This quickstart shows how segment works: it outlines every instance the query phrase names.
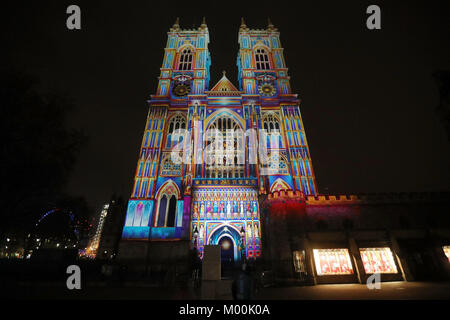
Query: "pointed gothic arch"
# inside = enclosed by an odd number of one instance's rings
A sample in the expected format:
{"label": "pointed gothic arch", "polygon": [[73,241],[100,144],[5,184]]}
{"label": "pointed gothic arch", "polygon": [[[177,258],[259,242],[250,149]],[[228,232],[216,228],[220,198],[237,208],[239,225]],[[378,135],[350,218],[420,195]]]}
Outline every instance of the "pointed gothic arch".
{"label": "pointed gothic arch", "polygon": [[178,141],[172,141],[172,137],[174,133],[177,133],[177,130],[186,130],[187,125],[186,116],[179,112],[177,112],[170,115],[168,120],[167,121],[166,134],[165,147],[166,149],[170,149],[173,145],[177,143],[181,143],[183,140],[183,135],[182,135],[178,137]]}
{"label": "pointed gothic arch", "polygon": [[280,178],[279,178],[275,180],[270,188],[270,193],[272,193],[280,191],[286,191],[291,190],[291,189],[287,183],[283,180]]}
{"label": "pointed gothic arch", "polygon": [[183,71],[192,71],[194,67],[195,61],[195,49],[193,45],[189,43],[186,43],[178,49],[177,54],[176,65],[176,69]]}
{"label": "pointed gothic arch", "polygon": [[271,49],[269,47],[265,45],[261,42],[257,42],[253,47],[252,49],[253,53],[253,59],[254,65],[256,70],[269,70],[271,69],[273,65]]}
{"label": "pointed gothic arch", "polygon": [[180,197],[180,191],[178,187],[173,180],[169,180],[160,187],[156,195],[157,203],[154,222],[154,227],[174,227],[176,217],[177,201]]}
{"label": "pointed gothic arch", "polygon": [[205,120],[206,126],[204,127],[208,128],[214,120],[218,117],[225,116],[232,117],[240,126],[243,131],[245,127],[243,119],[239,114],[232,110],[228,108],[222,108],[218,110],[209,115]]}
{"label": "pointed gothic arch", "polygon": [[228,237],[231,239],[233,246],[234,260],[236,261],[240,260],[239,248],[241,244],[241,239],[240,230],[234,225],[226,225],[220,224],[208,232],[206,243],[210,245],[218,245],[223,237]]}

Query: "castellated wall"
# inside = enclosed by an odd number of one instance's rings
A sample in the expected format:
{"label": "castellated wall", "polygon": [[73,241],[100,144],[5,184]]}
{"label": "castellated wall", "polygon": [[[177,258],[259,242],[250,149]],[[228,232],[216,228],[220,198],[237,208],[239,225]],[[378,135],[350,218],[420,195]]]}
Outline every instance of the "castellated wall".
{"label": "castellated wall", "polygon": [[[268,196],[262,207],[263,235],[266,239],[263,252],[265,268],[273,270],[280,277],[294,277],[293,255],[295,251],[305,251],[309,272],[314,274],[312,255],[312,249],[327,248],[352,248],[356,252],[365,247],[390,247],[399,257],[407,270],[411,264],[411,272],[403,277],[413,278],[414,270],[413,252],[436,252],[434,260],[445,260],[441,246],[450,244],[450,193],[415,193],[326,196],[322,195],[304,197],[300,194],[280,191]],[[356,274],[351,277],[335,277],[337,282],[355,282],[357,278]]]}
{"label": "castellated wall", "polygon": [[450,217],[449,213],[450,205],[450,195],[447,193],[405,193],[403,194],[383,194],[377,195],[347,196],[327,196],[310,197],[306,200],[307,230],[336,229],[362,229],[366,230],[375,229],[405,229],[450,227]]}

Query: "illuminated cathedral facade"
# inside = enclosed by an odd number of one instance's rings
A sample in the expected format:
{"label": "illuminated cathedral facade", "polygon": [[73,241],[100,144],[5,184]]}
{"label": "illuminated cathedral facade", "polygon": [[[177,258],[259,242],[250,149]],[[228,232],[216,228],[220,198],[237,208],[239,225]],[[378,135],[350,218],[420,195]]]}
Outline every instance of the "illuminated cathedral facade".
{"label": "illuminated cathedral facade", "polygon": [[148,101],[149,109],[138,160],[132,192],[128,204],[121,242],[139,242],[188,241],[191,248],[195,247],[202,258],[204,245],[222,245],[226,242],[232,260],[256,259],[262,255],[261,221],[264,217],[258,200],[283,191],[294,197],[315,196],[317,191],[313,168],[299,106],[300,102],[297,95],[291,91],[289,77],[278,30],[269,22],[267,29],[249,29],[242,20],[238,35],[239,49],[237,56],[238,79],[236,87],[224,74],[215,85],[210,86],[210,68],[212,61],[208,48],[209,34],[205,21],[196,29],[181,29],[178,20],[169,31],[156,93]]}
{"label": "illuminated cathedral facade", "polygon": [[269,22],[266,29],[249,29],[242,20],[238,35],[239,50],[237,56],[238,79],[236,87],[224,74],[217,84],[210,86],[211,56],[208,49],[209,35],[205,21],[195,30],[181,29],[177,21],[169,31],[156,93],[148,101],[149,109],[138,160],[131,197],[128,202],[124,224],[118,248],[118,258],[135,272],[157,276],[164,270],[174,275],[185,273],[194,254],[203,259],[205,245],[220,245],[222,263],[254,260],[265,270],[272,270],[278,278],[294,279],[308,284],[354,282],[365,283],[373,273],[382,274],[381,281],[425,279],[450,279],[450,218],[448,211],[449,193],[387,193],[348,195],[318,194],[312,163],[299,106],[301,101],[291,90],[288,72],[278,30]]}

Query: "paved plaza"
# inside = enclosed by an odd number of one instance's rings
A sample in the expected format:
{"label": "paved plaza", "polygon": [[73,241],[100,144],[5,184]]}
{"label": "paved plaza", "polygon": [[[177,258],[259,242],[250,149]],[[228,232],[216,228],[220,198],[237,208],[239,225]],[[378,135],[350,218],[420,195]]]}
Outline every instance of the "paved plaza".
{"label": "paved plaza", "polygon": [[[450,283],[428,282],[383,282],[380,289],[369,290],[364,284],[336,284],[309,286],[275,287],[263,288],[255,295],[255,300],[373,300],[379,299],[384,300],[439,299],[450,300]],[[126,283],[121,286],[98,283],[88,284],[80,290],[69,291],[64,284],[54,284],[32,285],[22,284],[13,288],[2,288],[2,294],[11,299],[121,299],[155,299],[196,300],[201,298],[200,289],[195,289],[191,287],[168,287],[164,288],[141,284]],[[224,300],[231,300],[231,289],[226,288],[232,282],[228,282],[223,288],[220,298]]]}

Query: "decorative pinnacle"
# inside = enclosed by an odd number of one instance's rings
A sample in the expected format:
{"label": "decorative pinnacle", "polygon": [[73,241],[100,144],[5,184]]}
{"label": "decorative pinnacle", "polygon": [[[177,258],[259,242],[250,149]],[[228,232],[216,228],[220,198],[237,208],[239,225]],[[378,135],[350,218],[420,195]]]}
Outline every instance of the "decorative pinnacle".
{"label": "decorative pinnacle", "polygon": [[267,30],[272,31],[276,31],[277,29],[272,23],[269,17],[268,20],[268,25]]}
{"label": "decorative pinnacle", "polygon": [[226,71],[223,71],[223,77],[226,77]]}
{"label": "decorative pinnacle", "polygon": [[170,27],[170,31],[175,32],[173,31],[178,31],[180,30],[179,21],[179,17],[177,17],[175,22],[171,28]]}
{"label": "decorative pinnacle", "polygon": [[241,19],[240,31],[248,31],[248,29],[245,23],[245,21],[243,17]]}
{"label": "decorative pinnacle", "polygon": [[202,22],[199,28],[199,30],[206,30],[207,28],[206,22],[206,18],[204,17],[203,16]]}

